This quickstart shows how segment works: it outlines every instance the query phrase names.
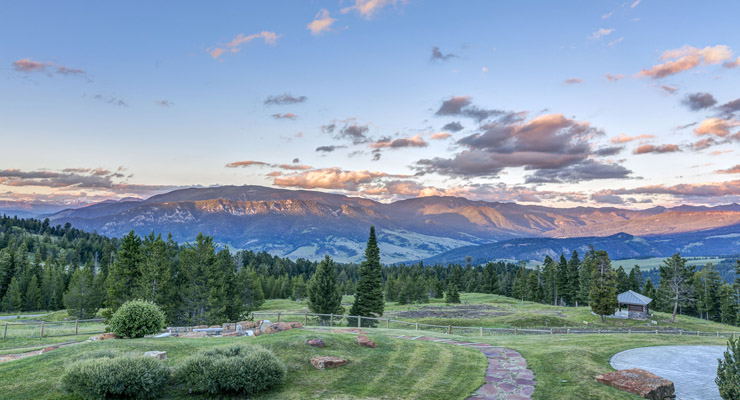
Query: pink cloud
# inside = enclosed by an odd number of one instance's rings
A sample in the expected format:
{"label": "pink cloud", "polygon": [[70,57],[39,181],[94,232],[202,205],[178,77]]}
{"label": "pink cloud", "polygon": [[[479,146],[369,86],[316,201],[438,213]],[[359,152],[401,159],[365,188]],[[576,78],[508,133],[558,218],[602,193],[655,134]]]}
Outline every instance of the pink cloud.
{"label": "pink cloud", "polygon": [[393,140],[389,139],[382,140],[371,143],[370,147],[375,149],[386,148],[394,148],[417,147],[425,147],[429,144],[420,136],[422,135],[417,134],[412,137],[408,138],[401,138]]}
{"label": "pink cloud", "polygon": [[222,47],[209,48],[207,51],[215,60],[225,53],[238,53],[241,49],[241,47],[256,39],[263,39],[266,44],[276,45],[276,40],[282,36],[275,33],[276,32],[265,31],[245,36],[240,33],[233,39]]}
{"label": "pink cloud", "polygon": [[307,29],[310,30],[312,35],[318,35],[326,31],[331,31],[331,25],[337,20],[329,16],[329,11],[326,9],[321,9],[315,16],[313,21],[307,25]]}
{"label": "pink cloud", "polygon": [[353,6],[342,8],[341,11],[342,14],[346,14],[354,10],[360,13],[361,16],[367,19],[370,19],[381,10],[385,7],[391,5],[395,6],[397,2],[396,0],[355,0],[355,4]]}
{"label": "pink cloud", "polygon": [[645,140],[654,138],[656,136],[649,134],[645,134],[634,136],[628,136],[623,133],[618,136],[614,137],[610,139],[611,143],[616,144],[621,144],[626,143],[637,140]]}
{"label": "pink cloud", "polygon": [[692,69],[700,65],[713,65],[732,58],[732,52],[728,46],[724,45],[717,45],[715,46],[708,46],[702,49],[698,49],[690,46],[685,46],[681,48],[672,50],[667,50],[662,54],[661,59],[666,62],[654,66],[648,69],[644,69],[636,75],[639,76],[646,76],[654,79],[658,79]]}

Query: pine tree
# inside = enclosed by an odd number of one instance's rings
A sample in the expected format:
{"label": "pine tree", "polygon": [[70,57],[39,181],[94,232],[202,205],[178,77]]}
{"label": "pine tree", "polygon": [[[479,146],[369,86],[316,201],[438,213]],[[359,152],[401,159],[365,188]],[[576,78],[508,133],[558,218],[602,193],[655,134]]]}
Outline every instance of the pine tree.
{"label": "pine tree", "polygon": [[82,268],[77,270],[72,277],[68,288],[64,295],[63,302],[70,316],[74,316],[79,319],[87,319],[95,316],[100,306],[99,302],[99,295],[95,290],[93,268],[91,265],[87,265]]}
{"label": "pine tree", "polygon": [[670,300],[673,304],[673,310],[671,322],[675,324],[675,317],[677,313],[679,304],[685,302],[690,296],[692,287],[691,282],[693,275],[693,267],[687,265],[687,260],[681,257],[678,252],[671,257],[665,260],[663,265],[660,268],[660,286],[666,300]]}
{"label": "pine tree", "polygon": [[649,278],[648,278],[645,283],[642,292],[642,294],[649,298],[654,299],[656,298],[656,291],[651,279]]}
{"label": "pine tree", "polygon": [[639,293],[641,293],[642,289],[642,285],[643,277],[639,265],[634,265],[630,272],[629,277],[629,289]]}
{"label": "pine tree", "polygon": [[0,250],[0,300],[5,296],[7,290],[9,289],[10,283],[15,273],[15,268],[13,262],[13,257],[11,253],[8,248],[3,248],[5,249]]}
{"label": "pine tree", "polygon": [[458,291],[457,287],[454,283],[449,286],[449,287],[445,297],[446,303],[458,304],[461,303],[459,291]]}
{"label": "pine tree", "polygon": [[590,301],[590,305],[594,313],[600,315],[602,324],[604,321],[604,315],[609,315],[613,314],[618,305],[617,300],[616,285],[617,283],[615,274],[612,268],[608,254],[604,251],[596,251],[594,255],[594,268],[591,282]]}
{"label": "pine tree", "polygon": [[592,246],[581,264],[579,275],[579,285],[578,300],[581,305],[588,305],[590,299],[591,281],[593,273],[595,251]]}
{"label": "pine tree", "polygon": [[579,299],[580,277],[580,268],[581,263],[578,252],[575,250],[573,250],[570,260],[568,262],[567,281],[568,279],[568,295],[572,304],[578,306]]}
{"label": "pine tree", "polygon": [[617,289],[617,293],[622,293],[630,290],[630,283],[629,278],[624,269],[621,265],[616,269]]}
{"label": "pine tree", "polygon": [[565,255],[561,253],[557,271],[557,291],[560,295],[559,304],[562,305],[567,304],[571,304],[576,303],[569,296],[568,271],[568,263]]}
{"label": "pine tree", "polygon": [[485,266],[483,272],[483,278],[482,287],[483,293],[497,294],[499,290],[498,274],[496,273],[495,266],[492,262],[488,262]]}
{"label": "pine tree", "polygon": [[730,338],[728,341],[728,346],[724,354],[723,359],[720,359],[717,371],[717,376],[715,382],[719,389],[720,395],[722,399],[733,400],[740,399],[740,339]]}
{"label": "pine tree", "polygon": [[[380,255],[375,232],[374,226],[371,226],[365,254],[365,259],[361,265],[359,271],[359,277],[354,302],[350,310],[350,315],[354,316],[373,317],[378,317],[383,315],[384,309],[382,271],[380,261]],[[369,321],[369,325],[375,325]]]}
{"label": "pine tree", "polygon": [[114,263],[109,274],[107,282],[108,283],[107,304],[109,313],[113,313],[125,302],[134,298],[134,292],[139,276],[139,267],[142,261],[142,243],[140,239],[133,230],[124,237],[118,254],[118,258]]}
{"label": "pine tree", "polygon": [[540,273],[539,267],[534,271],[529,271],[527,279],[527,287],[528,301],[539,302],[543,301],[543,296],[542,287],[540,281]]}
{"label": "pine tree", "polygon": [[8,288],[2,300],[2,310],[6,312],[14,312],[21,311],[23,303],[23,298],[19,280],[15,277],[12,277],[8,286]]}
{"label": "pine tree", "polygon": [[23,307],[24,311],[33,311],[41,309],[42,299],[42,294],[40,289],[38,280],[35,274],[32,275],[27,287],[24,297],[23,303]]}
{"label": "pine tree", "polygon": [[693,290],[696,297],[696,307],[700,317],[709,320],[710,318],[715,321],[719,319],[720,305],[719,291],[722,284],[722,279],[713,264],[709,263],[696,273],[693,278],[694,288]]}
{"label": "pine tree", "polygon": [[306,283],[302,275],[300,275],[292,278],[292,290],[291,299],[295,301],[301,300],[307,297],[307,288]]}
{"label": "pine tree", "polygon": [[517,268],[512,287],[512,292],[511,296],[522,301],[522,302],[528,298],[527,293],[527,272],[526,268],[522,265]]}
{"label": "pine tree", "polygon": [[264,294],[259,280],[256,273],[253,269],[241,268],[237,274],[236,280],[240,293],[240,298],[244,312],[252,312],[258,309],[264,302]]}
{"label": "pine tree", "polygon": [[180,253],[180,271],[183,277],[183,285],[180,289],[183,293],[181,305],[182,309],[178,314],[183,320],[182,322],[194,325],[200,325],[209,323],[209,286],[208,271],[215,262],[215,250],[212,238],[199,233],[194,243],[185,244]]}
{"label": "pine tree", "polygon": [[324,259],[318,265],[315,272],[309,281],[308,286],[308,305],[310,312],[321,314],[343,314],[344,309],[341,305],[342,297],[339,287],[335,264],[327,254]]}
{"label": "pine tree", "polygon": [[390,277],[389,277],[386,282],[385,287],[385,297],[386,301],[391,302],[395,302],[397,299],[397,293],[396,280]]}
{"label": "pine tree", "polygon": [[139,265],[137,278],[135,283],[136,287],[133,296],[136,298],[151,301],[165,309],[169,302],[169,283],[171,276],[171,260],[167,244],[162,240],[161,235],[155,236],[153,232],[144,238],[142,249],[142,261]]}
{"label": "pine tree", "polygon": [[544,291],[547,301],[552,301],[552,305],[557,305],[559,296],[558,293],[558,274],[557,276],[558,268],[551,256],[546,256],[543,265],[543,277]]}
{"label": "pine tree", "polygon": [[435,277],[434,284],[434,298],[439,299],[443,298],[444,296],[444,287],[441,281]]}
{"label": "pine tree", "polygon": [[[216,255],[214,261],[205,271],[207,283],[207,298],[206,315],[208,323],[220,323],[238,320],[242,313],[241,302],[237,294],[237,289],[234,282],[235,274],[235,265],[232,257],[228,249],[222,249]],[[208,238],[212,241],[212,237]]]}
{"label": "pine tree", "polygon": [[725,324],[736,324],[737,309],[737,305],[735,301],[735,295],[732,286],[726,283],[723,283],[718,292],[719,302],[719,312],[720,316],[719,321]]}

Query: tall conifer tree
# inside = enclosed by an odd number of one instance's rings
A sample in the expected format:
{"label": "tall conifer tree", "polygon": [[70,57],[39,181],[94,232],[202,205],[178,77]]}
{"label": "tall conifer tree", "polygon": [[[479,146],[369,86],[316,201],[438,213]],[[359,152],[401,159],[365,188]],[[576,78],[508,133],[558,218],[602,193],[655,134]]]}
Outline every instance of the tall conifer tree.
{"label": "tall conifer tree", "polygon": [[308,306],[311,312],[321,314],[341,314],[345,311],[341,304],[342,296],[340,292],[334,263],[327,254],[324,259],[319,264],[315,272],[308,283]]}
{"label": "tall conifer tree", "polygon": [[384,311],[383,284],[379,250],[376,237],[375,227],[371,226],[365,253],[365,259],[358,270],[359,275],[354,302],[350,310],[350,315],[354,316],[377,317],[382,316]]}

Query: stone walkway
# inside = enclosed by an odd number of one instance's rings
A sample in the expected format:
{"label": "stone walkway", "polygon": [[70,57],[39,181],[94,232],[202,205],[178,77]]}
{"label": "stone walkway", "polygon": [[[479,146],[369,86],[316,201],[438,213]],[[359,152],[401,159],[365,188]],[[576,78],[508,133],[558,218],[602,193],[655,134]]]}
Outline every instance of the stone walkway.
{"label": "stone walkway", "polygon": [[447,339],[423,336],[408,336],[404,335],[397,338],[409,340],[418,340],[465,346],[477,349],[487,356],[488,362],[485,379],[486,383],[478,388],[467,400],[526,400],[531,399],[535,386],[534,373],[526,367],[526,360],[516,351],[507,348],[481,343],[459,341]]}

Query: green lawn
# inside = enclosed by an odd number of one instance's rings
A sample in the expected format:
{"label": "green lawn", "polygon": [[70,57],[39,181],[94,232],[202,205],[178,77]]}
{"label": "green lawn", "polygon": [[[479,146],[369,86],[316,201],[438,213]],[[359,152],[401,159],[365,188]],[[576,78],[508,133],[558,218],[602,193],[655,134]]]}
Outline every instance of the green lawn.
{"label": "green lawn", "polygon": [[[370,336],[378,345],[377,349],[364,348],[355,344],[355,335],[296,330],[255,338],[213,338],[191,339],[180,338],[119,340],[110,340],[67,347],[38,356],[0,364],[4,399],[25,399],[32,398],[61,399],[68,398],[59,388],[64,369],[84,352],[108,348],[137,352],[160,349],[168,353],[168,365],[175,367],[191,354],[202,348],[236,342],[260,344],[272,350],[288,367],[288,381],[281,387],[251,398],[256,399],[305,399],[310,398],[333,399],[364,398],[389,399],[463,399],[483,383],[486,361],[484,356],[476,350],[455,346],[398,340],[374,332]],[[350,364],[321,372],[310,365],[310,358],[317,355],[334,355],[349,358]],[[162,398],[169,399],[191,398],[186,387],[175,387]],[[327,346],[322,349],[306,346],[304,340],[315,337],[322,338]],[[207,395],[194,398],[212,398]]]}

